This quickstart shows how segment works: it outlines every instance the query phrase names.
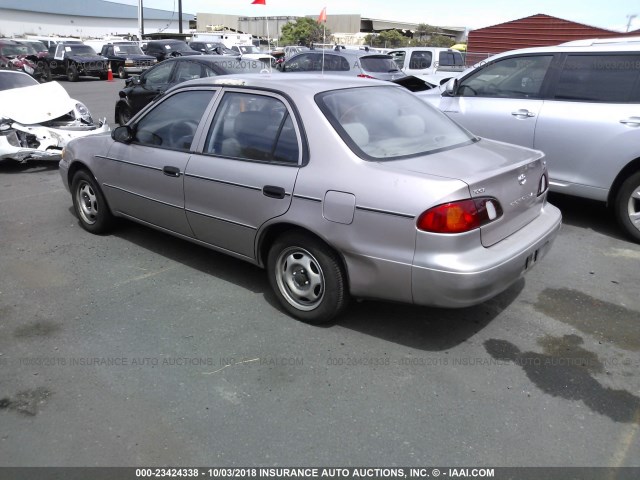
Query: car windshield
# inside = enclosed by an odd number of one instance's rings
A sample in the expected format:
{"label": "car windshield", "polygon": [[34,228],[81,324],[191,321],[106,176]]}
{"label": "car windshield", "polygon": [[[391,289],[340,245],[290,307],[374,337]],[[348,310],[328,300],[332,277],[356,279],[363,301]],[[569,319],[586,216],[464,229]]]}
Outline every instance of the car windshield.
{"label": "car windshield", "polygon": [[239,49],[242,54],[260,54],[261,52],[257,47],[253,46],[238,46]]}
{"label": "car windshield", "polygon": [[117,45],[115,46],[114,47],[114,53],[119,54],[143,54],[139,46],[135,45]]}
{"label": "car windshield", "polygon": [[22,45],[0,45],[0,55],[5,56],[9,56],[24,55],[28,54],[27,48]]}
{"label": "car windshield", "polygon": [[376,56],[364,56],[359,59],[363,70],[370,72],[385,73],[396,72],[399,70],[397,65],[390,56],[382,55]]}
{"label": "car windshield", "polygon": [[164,48],[169,51],[182,52],[193,52],[193,48],[192,50],[186,43],[182,42],[177,42],[179,43],[169,43],[164,45]]}
{"label": "car windshield", "polygon": [[69,45],[65,46],[65,50],[72,53],[76,55],[90,55],[94,56],[97,55],[93,48],[87,45],[76,44],[78,45]]}
{"label": "car windshield", "polygon": [[40,84],[34,78],[26,74],[17,73],[11,72],[0,72],[0,91],[31,86]]}
{"label": "car windshield", "polygon": [[376,86],[328,91],[316,96],[316,101],[325,115],[345,142],[360,157],[367,160],[390,160],[428,154],[468,144],[475,141],[475,137],[460,127],[443,114],[430,106],[408,91],[397,87]]}

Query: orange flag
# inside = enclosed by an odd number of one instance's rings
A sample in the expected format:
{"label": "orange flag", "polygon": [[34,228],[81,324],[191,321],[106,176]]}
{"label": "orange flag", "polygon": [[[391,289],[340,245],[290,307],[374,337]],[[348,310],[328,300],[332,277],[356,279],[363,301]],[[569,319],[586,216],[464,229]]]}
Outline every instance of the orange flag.
{"label": "orange flag", "polygon": [[252,4],[255,4],[266,5],[266,0],[253,0]]}
{"label": "orange flag", "polygon": [[327,19],[326,12],[326,7],[324,7],[321,12],[317,20],[318,23],[326,23]]}

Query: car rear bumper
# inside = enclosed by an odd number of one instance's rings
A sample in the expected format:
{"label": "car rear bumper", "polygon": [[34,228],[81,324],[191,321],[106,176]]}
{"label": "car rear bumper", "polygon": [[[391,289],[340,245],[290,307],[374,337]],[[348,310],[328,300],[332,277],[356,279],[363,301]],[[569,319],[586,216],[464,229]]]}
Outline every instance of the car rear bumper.
{"label": "car rear bumper", "polygon": [[455,239],[450,235],[440,235],[418,232],[416,244],[416,253],[412,270],[412,288],[413,300],[415,304],[454,308],[461,308],[481,303],[502,292],[518,280],[546,255],[561,227],[561,213],[556,207],[547,203],[538,217],[523,228],[489,248],[481,246],[479,230],[458,235]]}

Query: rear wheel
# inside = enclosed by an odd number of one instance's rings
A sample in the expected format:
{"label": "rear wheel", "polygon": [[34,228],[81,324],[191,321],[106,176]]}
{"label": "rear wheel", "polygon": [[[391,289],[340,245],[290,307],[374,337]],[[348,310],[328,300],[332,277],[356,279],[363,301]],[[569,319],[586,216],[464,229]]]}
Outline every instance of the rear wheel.
{"label": "rear wheel", "polygon": [[85,170],[79,170],[74,176],[71,185],[71,189],[73,201],[74,209],[82,227],[89,232],[96,234],[106,233],[113,226],[114,218],[110,211],[106,201],[98,185],[92,175]]}
{"label": "rear wheel", "polygon": [[328,322],[344,310],[348,302],[347,282],[339,257],[333,250],[320,240],[309,235],[297,232],[291,232],[283,235],[275,241],[269,252],[268,259],[268,273],[271,286],[285,310],[294,317],[311,324],[320,324]]}
{"label": "rear wheel", "polygon": [[616,196],[614,207],[617,219],[620,224],[629,236],[630,235],[636,242],[640,242],[640,172],[636,172],[623,182]]}
{"label": "rear wheel", "polygon": [[67,70],[67,77],[69,81],[74,82],[78,81],[79,80],[79,76],[76,65],[70,65]]}

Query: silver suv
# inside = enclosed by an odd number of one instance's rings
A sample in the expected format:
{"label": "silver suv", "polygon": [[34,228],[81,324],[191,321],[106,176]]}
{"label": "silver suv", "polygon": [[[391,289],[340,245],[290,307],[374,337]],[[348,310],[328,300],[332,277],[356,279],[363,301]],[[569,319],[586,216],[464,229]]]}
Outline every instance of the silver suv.
{"label": "silver suv", "polygon": [[363,78],[374,78],[382,80],[393,80],[402,78],[406,76],[398,67],[391,56],[367,50],[354,50],[337,47],[333,50],[307,50],[293,56],[284,62],[279,68],[284,72],[311,72],[355,76]]}
{"label": "silver suv", "polygon": [[556,46],[531,48],[502,53],[472,67],[445,85],[417,94],[477,135],[543,150],[548,162],[551,189],[557,192],[608,202],[623,229],[636,241],[640,243],[640,36],[614,39],[579,40]]}

